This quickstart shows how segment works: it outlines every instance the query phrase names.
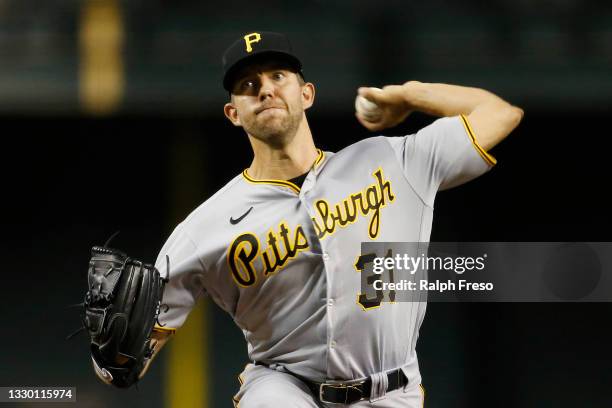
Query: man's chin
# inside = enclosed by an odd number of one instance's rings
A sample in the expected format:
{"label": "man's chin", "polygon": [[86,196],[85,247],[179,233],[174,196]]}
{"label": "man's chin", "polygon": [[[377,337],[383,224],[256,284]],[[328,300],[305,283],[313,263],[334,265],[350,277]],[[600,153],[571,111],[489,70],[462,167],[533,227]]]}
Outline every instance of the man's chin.
{"label": "man's chin", "polygon": [[256,138],[272,145],[282,145],[294,137],[298,126],[287,117],[284,115],[270,115],[267,117],[261,117],[262,120],[258,120],[252,124],[257,125],[249,129],[244,129]]}
{"label": "man's chin", "polygon": [[292,137],[290,130],[285,126],[267,126],[267,127],[259,129],[255,132],[251,133],[254,137],[270,145],[275,146],[281,146],[286,144]]}
{"label": "man's chin", "polygon": [[259,133],[263,135],[276,135],[283,134],[288,132],[290,127],[288,123],[281,117],[275,117],[271,118],[267,118],[266,121],[259,126]]}

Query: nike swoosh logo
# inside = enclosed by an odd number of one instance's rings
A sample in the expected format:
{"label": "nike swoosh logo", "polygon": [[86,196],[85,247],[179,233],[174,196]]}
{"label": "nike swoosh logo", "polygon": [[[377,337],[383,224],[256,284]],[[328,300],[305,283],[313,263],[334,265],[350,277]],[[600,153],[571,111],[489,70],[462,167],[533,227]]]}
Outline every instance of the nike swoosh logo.
{"label": "nike swoosh logo", "polygon": [[235,219],[234,220],[231,216],[230,219],[230,224],[235,225],[239,223],[241,221],[250,213],[253,208],[252,205],[243,215]]}

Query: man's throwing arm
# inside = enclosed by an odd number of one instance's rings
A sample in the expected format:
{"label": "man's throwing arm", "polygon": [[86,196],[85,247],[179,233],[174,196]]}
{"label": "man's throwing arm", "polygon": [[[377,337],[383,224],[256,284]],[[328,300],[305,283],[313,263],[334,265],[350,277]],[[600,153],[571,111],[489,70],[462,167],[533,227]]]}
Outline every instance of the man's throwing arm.
{"label": "man's throwing arm", "polygon": [[381,89],[365,87],[359,88],[358,93],[362,96],[378,105],[382,110],[382,114],[378,120],[374,122],[369,121],[359,115],[357,117],[361,124],[373,132],[398,125],[414,110],[435,116],[444,117],[460,115],[466,116],[473,130],[478,143],[483,149],[488,150],[498,144],[517,127],[523,116],[523,110],[512,105],[492,93],[482,89],[455,85],[410,81],[400,85],[389,85]]}

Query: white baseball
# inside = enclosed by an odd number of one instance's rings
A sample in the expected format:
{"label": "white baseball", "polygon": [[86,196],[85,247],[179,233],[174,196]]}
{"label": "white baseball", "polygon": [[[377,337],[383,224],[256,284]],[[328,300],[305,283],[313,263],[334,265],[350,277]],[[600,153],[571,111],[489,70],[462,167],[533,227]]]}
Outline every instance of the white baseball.
{"label": "white baseball", "polygon": [[382,115],[382,111],[378,105],[362,96],[358,95],[355,101],[355,108],[357,113],[362,117],[368,121],[372,122],[376,122],[380,119]]}

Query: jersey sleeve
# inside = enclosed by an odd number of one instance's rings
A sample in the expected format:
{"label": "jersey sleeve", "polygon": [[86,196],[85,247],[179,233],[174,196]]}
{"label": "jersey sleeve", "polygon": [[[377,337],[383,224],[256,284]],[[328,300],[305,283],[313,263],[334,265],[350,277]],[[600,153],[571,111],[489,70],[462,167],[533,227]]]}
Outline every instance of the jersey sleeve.
{"label": "jersey sleeve", "polygon": [[155,267],[160,271],[162,276],[169,277],[169,282],[166,283],[163,295],[162,304],[167,305],[162,308],[158,319],[162,326],[156,326],[157,329],[173,331],[181,327],[200,296],[205,293],[203,282],[205,270],[204,266],[198,255],[197,247],[188,235],[181,230],[180,224],[171,235],[162,248],[158,256]]}
{"label": "jersey sleeve", "polygon": [[433,202],[437,191],[454,187],[469,181],[483,174],[496,164],[496,160],[482,148],[478,144],[467,118],[463,115],[458,116],[441,118],[414,134],[402,137],[391,137],[387,138],[393,149],[406,177],[411,185],[427,205],[433,206]]}

